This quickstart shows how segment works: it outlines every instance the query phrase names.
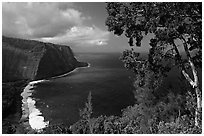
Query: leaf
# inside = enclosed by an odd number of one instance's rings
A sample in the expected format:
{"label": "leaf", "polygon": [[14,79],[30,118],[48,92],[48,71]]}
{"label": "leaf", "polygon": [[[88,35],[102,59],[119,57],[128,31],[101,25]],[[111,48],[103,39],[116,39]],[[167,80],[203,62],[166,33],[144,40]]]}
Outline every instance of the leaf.
{"label": "leaf", "polygon": [[195,43],[189,47],[190,52],[191,51],[198,48],[197,44]]}
{"label": "leaf", "polygon": [[129,42],[128,42],[130,46],[134,46],[133,43],[133,38],[131,38],[133,37],[129,38]]}

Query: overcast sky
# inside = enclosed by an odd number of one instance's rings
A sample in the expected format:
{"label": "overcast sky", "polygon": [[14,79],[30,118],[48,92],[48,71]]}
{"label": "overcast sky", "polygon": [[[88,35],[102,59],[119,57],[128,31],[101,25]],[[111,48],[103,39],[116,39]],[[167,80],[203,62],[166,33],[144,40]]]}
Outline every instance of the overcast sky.
{"label": "overcast sky", "polygon": [[[108,32],[105,25],[105,21],[107,17],[106,8],[105,10],[106,3],[98,2],[72,3],[69,2],[65,3],[2,3],[2,32],[5,36],[21,38],[28,39],[33,39],[42,41],[49,42],[71,46],[74,51],[79,52],[121,52],[126,49],[129,49],[128,43],[128,39],[123,36],[119,37],[114,36],[112,32]],[[142,43],[146,45],[136,50],[141,51],[147,50],[149,36],[143,38],[144,39]]]}

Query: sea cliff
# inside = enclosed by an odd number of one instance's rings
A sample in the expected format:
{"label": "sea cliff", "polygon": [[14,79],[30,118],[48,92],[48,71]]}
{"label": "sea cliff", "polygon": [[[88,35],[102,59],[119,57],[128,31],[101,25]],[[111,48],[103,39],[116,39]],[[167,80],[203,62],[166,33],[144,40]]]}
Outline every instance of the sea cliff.
{"label": "sea cliff", "polygon": [[[41,41],[27,40],[7,37],[3,36],[2,39],[2,94],[2,98],[3,127],[5,131],[2,133],[14,133],[9,129],[14,125],[13,120],[7,119],[11,114],[15,114],[14,116],[18,115],[16,120],[20,119],[19,114],[22,114],[20,110],[21,100],[22,99],[20,95],[27,83],[36,80],[47,79],[61,75],[62,75],[71,71],[78,67],[84,67],[88,66],[88,63],[82,62],[77,61],[70,47],[68,46],[49,43],[39,42]],[[19,125],[17,122],[15,125]]]}
{"label": "sea cliff", "polygon": [[60,75],[69,72],[78,67],[82,67],[87,66],[89,65],[86,63],[81,62],[77,61],[70,47],[68,46],[54,44],[50,43],[46,43],[32,40],[26,40],[14,38],[10,38],[3,36],[2,39],[2,76],[3,82],[22,80],[37,80],[51,77]]}

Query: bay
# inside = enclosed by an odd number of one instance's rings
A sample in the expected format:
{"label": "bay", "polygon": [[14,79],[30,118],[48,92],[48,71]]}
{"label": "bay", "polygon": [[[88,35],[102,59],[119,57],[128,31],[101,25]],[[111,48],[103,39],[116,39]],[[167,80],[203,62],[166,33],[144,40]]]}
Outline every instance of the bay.
{"label": "bay", "polygon": [[36,101],[36,107],[42,112],[44,117],[52,124],[62,123],[68,125],[75,123],[79,118],[79,109],[83,109],[84,105],[87,100],[88,93],[91,92],[92,94],[93,114],[93,118],[102,115],[120,115],[122,109],[134,104],[134,98],[132,80],[132,72],[128,71],[123,67],[123,63],[119,60],[120,54],[118,53],[77,53],[76,57],[79,61],[88,62],[91,66],[87,68],[79,68],[73,72],[68,75],[64,77],[53,79],[35,85],[35,90],[33,96]]}

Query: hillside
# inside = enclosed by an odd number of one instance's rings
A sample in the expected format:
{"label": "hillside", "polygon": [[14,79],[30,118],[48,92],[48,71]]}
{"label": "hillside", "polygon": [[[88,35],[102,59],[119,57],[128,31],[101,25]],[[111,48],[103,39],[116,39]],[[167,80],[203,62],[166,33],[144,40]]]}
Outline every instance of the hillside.
{"label": "hillside", "polygon": [[12,126],[16,126],[17,128],[21,128],[19,123],[18,123],[20,119],[22,114],[21,110],[22,98],[20,95],[27,83],[33,80],[37,80],[50,78],[54,76],[58,76],[62,74],[68,73],[78,67],[84,67],[89,65],[84,62],[77,61],[70,47],[69,46],[57,45],[56,44],[39,42],[40,41],[18,39],[16,38],[11,38],[3,36],[2,39],[2,99],[2,112],[3,120],[2,118],[3,126],[3,133],[13,133]]}
{"label": "hillside", "polygon": [[71,71],[77,67],[85,66],[89,65],[87,63],[79,62],[76,59],[70,47],[68,46],[58,45],[50,43],[45,43],[37,41],[31,40],[26,40],[13,38],[9,38],[4,36],[2,38],[2,70],[3,82],[22,80],[26,79],[31,80],[37,80],[51,77],[60,75]]}

